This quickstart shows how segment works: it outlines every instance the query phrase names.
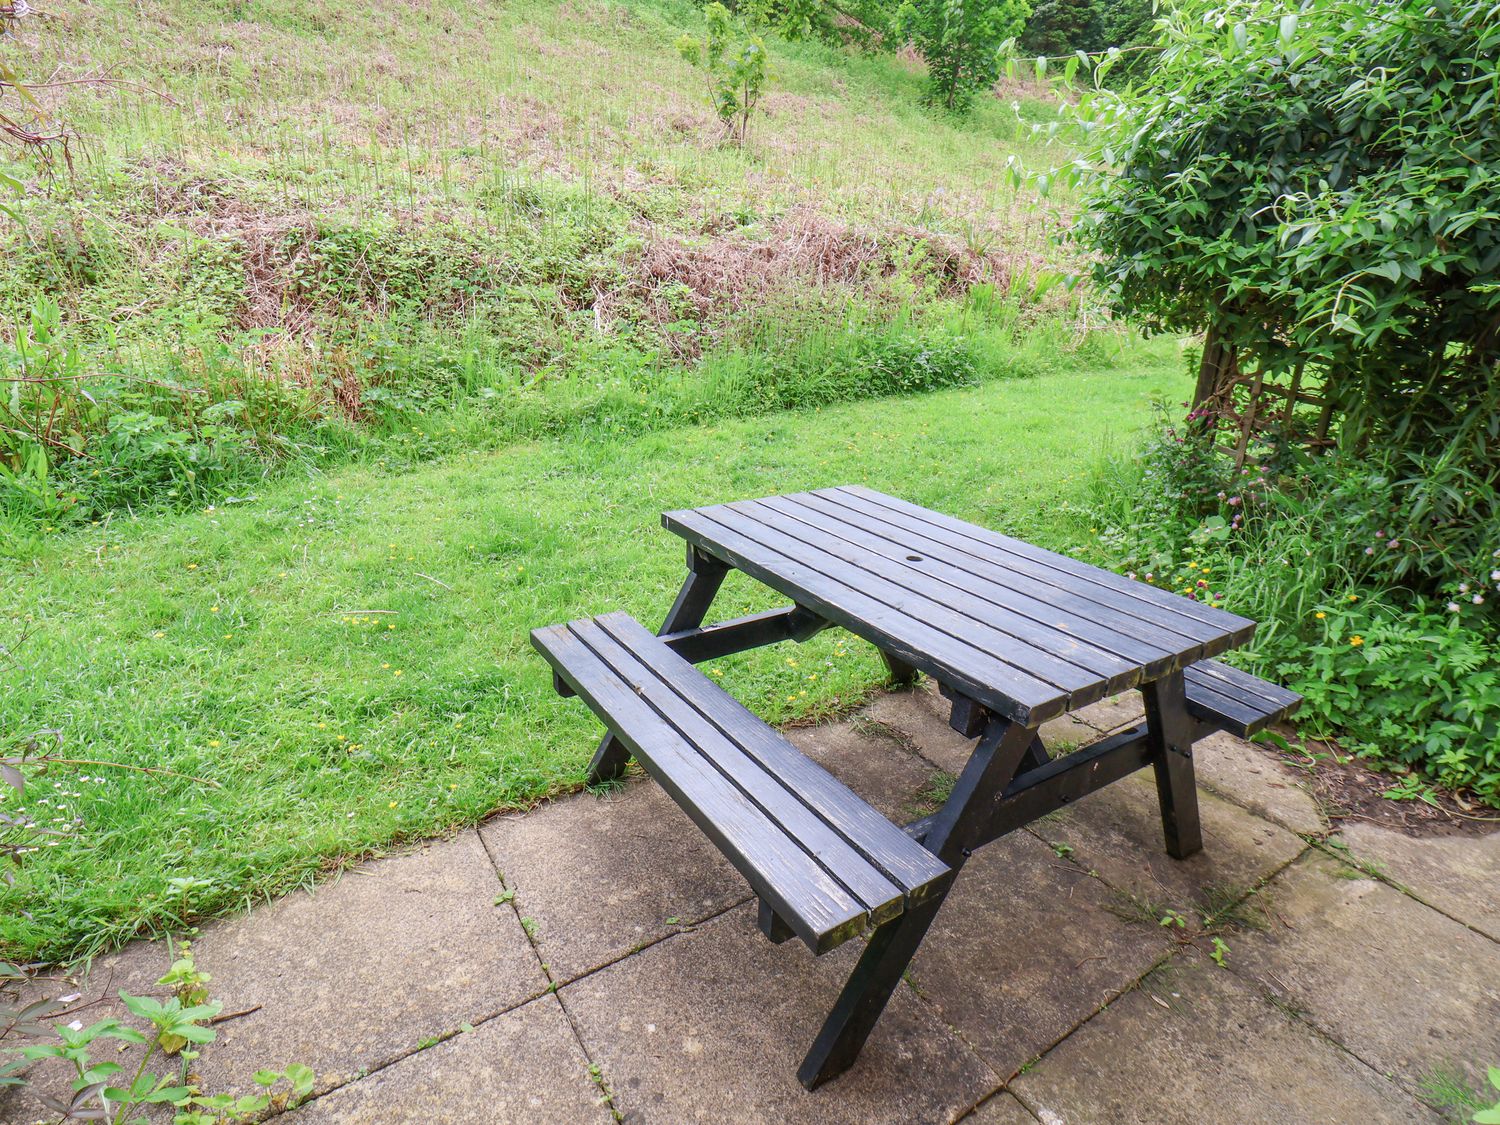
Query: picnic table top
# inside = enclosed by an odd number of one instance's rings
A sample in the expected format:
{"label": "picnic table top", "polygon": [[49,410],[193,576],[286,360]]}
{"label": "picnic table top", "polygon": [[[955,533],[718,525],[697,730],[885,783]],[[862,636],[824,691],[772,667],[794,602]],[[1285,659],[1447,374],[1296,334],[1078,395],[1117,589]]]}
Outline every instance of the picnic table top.
{"label": "picnic table top", "polygon": [[1253,634],[1253,621],[863,487],[845,486],[664,513],[663,525],[705,553],[720,559],[990,709],[1028,727],[1242,644]]}

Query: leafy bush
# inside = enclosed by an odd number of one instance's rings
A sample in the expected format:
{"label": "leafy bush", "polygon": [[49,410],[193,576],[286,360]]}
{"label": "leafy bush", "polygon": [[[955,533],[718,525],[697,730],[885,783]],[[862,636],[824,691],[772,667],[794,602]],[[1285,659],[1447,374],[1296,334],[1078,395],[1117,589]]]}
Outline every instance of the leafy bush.
{"label": "leafy bush", "polygon": [[1089,517],[1105,561],[1143,581],[1241,613],[1260,622],[1253,645],[1231,656],[1306,696],[1299,723],[1313,735],[1337,734],[1346,747],[1373,760],[1421,773],[1500,805],[1500,534],[1489,543],[1489,570],[1481,581],[1449,577],[1439,597],[1417,596],[1397,583],[1404,563],[1424,550],[1377,524],[1385,513],[1402,507],[1402,484],[1359,460],[1333,455],[1281,465],[1239,470],[1201,434],[1167,427],[1136,459],[1116,462],[1098,484]]}
{"label": "leafy bush", "polygon": [[1493,129],[1493,87],[1500,74],[1500,4],[1492,0],[1316,0],[1293,11],[1273,0],[1182,3],[1167,16],[1160,62],[1140,89],[1120,95],[1098,92],[1082,111],[1097,140],[1077,238],[1101,257],[1094,274],[1116,307],[1167,331],[1197,331],[1215,323],[1235,346],[1274,371],[1308,360],[1327,367],[1339,405],[1370,409],[1387,427],[1424,400],[1481,388],[1500,353],[1492,325],[1500,307],[1500,233],[1490,215],[1500,184],[1500,130]]}
{"label": "leafy bush", "polygon": [[1114,308],[1162,331],[1197,331],[1211,326],[1235,349],[1241,366],[1275,375],[1307,366],[1344,420],[1337,435],[1344,449],[1365,459],[1384,496],[1361,532],[1385,526],[1405,544],[1395,576],[1432,595],[1457,572],[1478,580],[1500,516],[1495,494],[1500,487],[1500,226],[1493,217],[1500,186],[1500,129],[1495,128],[1494,88],[1500,80],[1500,4],[1493,0],[1312,0],[1293,9],[1272,0],[1190,0],[1167,14],[1158,65],[1138,89],[1121,93],[1100,90],[1084,100],[1080,114],[1094,141],[1083,168],[1086,191],[1075,238],[1098,256],[1093,275]]}
{"label": "leafy bush", "polygon": [[1021,30],[1030,11],[1028,0],[909,0],[903,12],[903,26],[928,65],[928,101],[955,115],[967,113],[977,95],[996,83],[1003,65],[1001,47]]}

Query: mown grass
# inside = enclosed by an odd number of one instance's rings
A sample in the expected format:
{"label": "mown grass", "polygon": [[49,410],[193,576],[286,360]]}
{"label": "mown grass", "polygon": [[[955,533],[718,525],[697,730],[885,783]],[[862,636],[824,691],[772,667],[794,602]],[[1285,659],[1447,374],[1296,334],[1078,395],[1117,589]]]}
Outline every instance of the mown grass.
{"label": "mown grass", "polygon": [[[0,901],[0,951],[18,957],[73,955],[274,894],[354,857],[577,785],[598,729],[581,704],[558,699],[526,636],[532,626],[619,608],[653,625],[670,601],[681,572],[681,544],[658,527],[661,510],[856,480],[1060,548],[1088,531],[1070,526],[1064,502],[1081,498],[1087,469],[1110,439],[1131,433],[1149,416],[1148,400],[1184,390],[1175,349],[1135,346],[1110,364],[963,389],[625,436],[571,433],[490,453],[459,453],[420,467],[357,464],[330,475],[280,480],[231,505],[142,519],[119,518],[39,541],[28,557],[0,564],[8,632],[30,631],[0,697],[0,730],[60,729],[66,754],[187,773],[216,784],[85,768],[106,779],[67,803],[85,822],[80,838],[35,855]],[[879,665],[868,650],[836,633],[794,650],[769,650],[723,662],[724,683],[767,719],[784,720],[845,706],[879,681]],[[733,581],[719,608],[728,615],[769,605],[760,591]]]}

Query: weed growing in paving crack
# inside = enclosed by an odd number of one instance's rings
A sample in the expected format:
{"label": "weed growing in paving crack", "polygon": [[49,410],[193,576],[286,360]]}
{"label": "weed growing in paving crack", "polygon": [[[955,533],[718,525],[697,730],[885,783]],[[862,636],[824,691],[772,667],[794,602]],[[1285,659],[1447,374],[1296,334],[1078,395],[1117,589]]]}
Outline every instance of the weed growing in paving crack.
{"label": "weed growing in paving crack", "polygon": [[[57,1041],[2,1048],[9,1059],[0,1063],[0,1086],[32,1085],[35,1099],[67,1120],[97,1120],[119,1125],[145,1125],[150,1107],[165,1105],[175,1108],[174,1125],[225,1125],[252,1120],[270,1109],[282,1110],[297,1105],[311,1093],[315,1074],[303,1064],[291,1064],[283,1070],[259,1069],[252,1078],[262,1092],[249,1095],[205,1094],[190,1069],[201,1047],[218,1037],[211,1025],[221,1019],[222,1003],[209,999],[208,975],[197,968],[190,943],[182,942],[168,972],[157,983],[172,990],[165,999],[118,993],[122,1002],[142,1028],[109,1017],[86,1027],[79,1021],[52,1026]],[[13,1035],[44,1036],[48,1031],[41,1021],[51,1015],[67,1014],[61,1000],[40,1000],[22,1007],[0,999],[0,1041]],[[39,1090],[22,1070],[30,1064],[59,1059],[73,1069],[68,1098],[59,1098]],[[113,1051],[144,1047],[133,1073],[115,1061],[94,1059],[94,1052],[111,1041]],[[13,983],[27,979],[15,966],[0,965],[0,981]]]}
{"label": "weed growing in paving crack", "polygon": [[1225,886],[1212,886],[1204,889],[1196,904],[1176,906],[1155,901],[1148,897],[1119,891],[1106,908],[1128,922],[1145,925],[1155,925],[1166,930],[1179,947],[1189,946],[1204,952],[1221,968],[1226,968],[1230,951],[1225,935],[1236,931],[1265,929],[1267,904],[1250,890]]}

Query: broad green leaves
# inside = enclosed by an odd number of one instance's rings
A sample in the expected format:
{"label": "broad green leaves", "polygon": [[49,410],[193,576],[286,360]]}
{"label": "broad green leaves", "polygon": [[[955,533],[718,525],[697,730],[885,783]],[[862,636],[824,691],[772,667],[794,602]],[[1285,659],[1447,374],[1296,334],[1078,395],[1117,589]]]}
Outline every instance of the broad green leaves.
{"label": "broad green leaves", "polygon": [[1075,118],[1085,129],[1087,151],[1073,172],[1085,187],[1075,237],[1098,258],[1093,275],[1116,310],[1160,331],[1198,331],[1213,324],[1237,349],[1241,370],[1284,374],[1311,364],[1343,417],[1348,440],[1406,452],[1442,479],[1422,484],[1467,499],[1446,503],[1445,521],[1411,512],[1454,558],[1444,569],[1477,569],[1500,542],[1494,499],[1500,472],[1500,175],[1500,0],[1188,0],[1164,16],[1157,66],[1134,91],[1084,92]]}

